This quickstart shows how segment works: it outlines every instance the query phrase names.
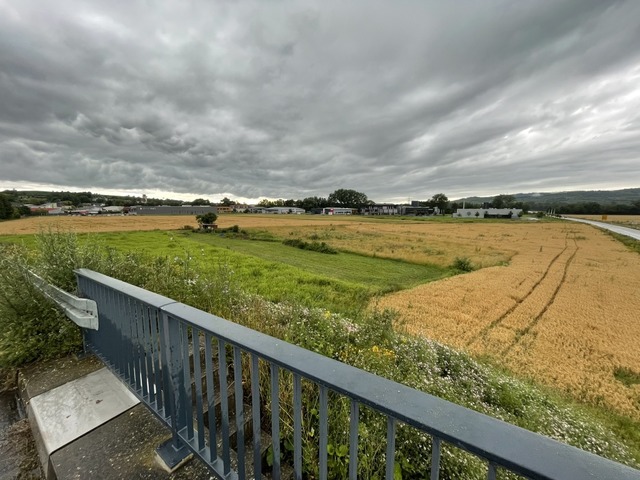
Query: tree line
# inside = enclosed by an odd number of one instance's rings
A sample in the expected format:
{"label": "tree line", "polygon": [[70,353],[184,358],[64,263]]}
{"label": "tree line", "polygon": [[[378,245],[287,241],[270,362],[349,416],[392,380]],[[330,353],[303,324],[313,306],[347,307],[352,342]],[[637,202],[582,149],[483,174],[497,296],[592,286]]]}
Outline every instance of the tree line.
{"label": "tree line", "polygon": [[[320,209],[330,207],[338,207],[359,209],[376,203],[365,194],[352,189],[337,189],[326,197],[321,197],[315,196],[297,200],[292,199],[262,200],[258,205],[264,207],[297,207],[306,210]],[[442,213],[447,209],[449,201],[446,195],[442,193],[438,193],[428,200],[417,202],[422,206],[438,207]]]}
{"label": "tree line", "polygon": [[65,206],[78,207],[88,204],[98,204],[106,206],[120,206],[127,207],[144,203],[151,206],[167,205],[176,206],[182,205],[184,202],[177,200],[135,197],[136,196],[114,196],[98,194],[94,194],[90,191],[84,192],[54,192],[32,191],[5,190],[0,194],[9,199],[9,201],[17,204],[42,205],[49,203],[58,203]]}
{"label": "tree line", "polygon": [[[127,207],[143,203],[150,206],[168,205],[177,206],[185,204],[196,205],[216,205],[207,199],[197,198],[190,202],[184,202],[176,200],[159,199],[128,196],[121,197],[100,195],[89,192],[45,192],[6,190],[0,194],[0,219],[18,218],[33,213],[23,204],[40,205],[47,203],[59,203],[67,206],[78,207],[84,204],[99,204],[107,206],[120,206]],[[522,209],[525,213],[531,210],[544,211],[552,210],[558,214],[603,214],[640,215],[640,198],[628,203],[619,203],[607,204],[590,201],[569,203],[553,202],[518,201],[513,195],[502,194],[496,196],[489,202],[478,203],[464,202],[465,208],[480,208],[485,207]],[[258,205],[264,207],[297,207],[308,211],[330,207],[339,207],[359,209],[375,203],[364,193],[351,189],[337,189],[326,197],[314,196],[298,199],[261,200]],[[418,202],[418,206],[437,207],[442,214],[452,213],[464,206],[462,201],[450,201],[444,193],[437,193],[427,200]],[[233,206],[236,202],[224,196],[218,205]]]}

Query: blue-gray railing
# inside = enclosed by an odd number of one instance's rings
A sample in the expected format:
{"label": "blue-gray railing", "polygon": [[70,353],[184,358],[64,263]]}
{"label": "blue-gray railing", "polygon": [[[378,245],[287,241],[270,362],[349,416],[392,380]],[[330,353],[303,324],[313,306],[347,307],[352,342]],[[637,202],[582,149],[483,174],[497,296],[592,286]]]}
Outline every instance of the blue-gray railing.
{"label": "blue-gray railing", "polygon": [[[495,479],[498,467],[532,479],[584,480],[590,478],[602,480],[640,479],[639,471],[498,420],[295,346],[145,290],[86,269],[76,271],[80,295],[96,301],[99,315],[99,331],[84,331],[86,343],[173,432],[171,447],[176,453],[187,448],[205,462],[218,477],[226,479],[260,477],[264,447],[261,443],[261,409],[270,408],[271,420],[272,478],[279,479],[281,474],[279,385],[283,370],[291,373],[293,393],[293,478],[302,479],[302,379],[318,384],[319,406],[319,479],[327,479],[328,451],[328,393],[332,391],[349,399],[351,407],[349,434],[349,479],[358,478],[358,444],[359,410],[361,404],[385,415],[387,424],[386,453],[386,479],[394,479],[395,434],[398,422],[403,422],[431,436],[432,451],[430,479],[438,479],[443,441],[469,452],[487,461],[487,479]],[[242,362],[248,356],[247,393],[251,400],[252,460],[245,462],[245,417]],[[259,362],[268,364],[270,375],[270,398],[261,406],[259,383]],[[229,405],[229,393],[235,393],[235,400]],[[232,370],[233,383],[228,382],[227,373]],[[234,428],[236,437],[234,449],[231,438]],[[235,408],[236,415],[230,415],[230,406]]]}

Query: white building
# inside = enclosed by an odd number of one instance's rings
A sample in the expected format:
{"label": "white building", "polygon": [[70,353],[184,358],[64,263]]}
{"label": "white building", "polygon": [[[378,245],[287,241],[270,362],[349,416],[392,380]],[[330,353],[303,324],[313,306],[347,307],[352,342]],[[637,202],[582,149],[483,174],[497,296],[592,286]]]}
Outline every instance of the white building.
{"label": "white building", "polygon": [[116,213],[122,213],[124,208],[123,206],[108,206],[106,207],[102,207],[102,212],[107,213],[113,214]]}
{"label": "white building", "polygon": [[303,214],[307,212],[304,209],[295,207],[271,207],[263,209],[264,213],[275,214]]}
{"label": "white building", "polygon": [[322,208],[322,214],[327,215],[350,215],[354,212],[352,208],[334,207],[333,207]]}

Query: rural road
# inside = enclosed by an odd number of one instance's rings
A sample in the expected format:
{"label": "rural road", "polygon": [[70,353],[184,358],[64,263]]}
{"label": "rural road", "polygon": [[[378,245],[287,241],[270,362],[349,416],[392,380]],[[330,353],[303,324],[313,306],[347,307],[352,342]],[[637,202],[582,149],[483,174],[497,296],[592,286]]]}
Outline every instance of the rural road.
{"label": "rural road", "polygon": [[640,230],[635,229],[601,222],[575,218],[567,217],[563,217],[564,219],[579,222],[588,224],[614,232],[623,235],[633,238],[640,241]]}

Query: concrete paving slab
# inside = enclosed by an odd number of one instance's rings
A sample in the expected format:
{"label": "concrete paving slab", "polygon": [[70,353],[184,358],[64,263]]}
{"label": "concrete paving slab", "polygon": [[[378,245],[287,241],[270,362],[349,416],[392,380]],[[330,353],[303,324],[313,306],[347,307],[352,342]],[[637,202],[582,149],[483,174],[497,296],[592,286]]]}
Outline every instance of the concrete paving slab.
{"label": "concrete paving slab", "polygon": [[106,367],[99,370],[31,398],[29,406],[48,456],[60,448],[121,414],[140,402]]}
{"label": "concrete paving slab", "polygon": [[53,453],[50,459],[51,466],[57,479],[170,479],[175,480],[198,479],[213,479],[212,475],[202,462],[195,458],[174,473],[168,473],[161,467],[155,458],[155,449],[171,436],[170,431],[141,403],[116,418]]}

